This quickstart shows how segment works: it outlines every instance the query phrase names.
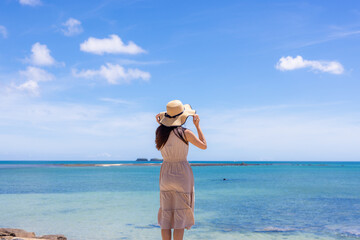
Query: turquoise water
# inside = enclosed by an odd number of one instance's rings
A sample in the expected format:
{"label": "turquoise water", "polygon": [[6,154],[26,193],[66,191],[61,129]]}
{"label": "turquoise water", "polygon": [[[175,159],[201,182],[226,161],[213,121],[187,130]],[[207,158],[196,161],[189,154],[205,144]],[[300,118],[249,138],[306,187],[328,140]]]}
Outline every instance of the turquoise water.
{"label": "turquoise water", "polygon": [[[185,239],[360,239],[360,163],[337,162],[337,163],[296,162],[292,163],[274,163],[270,165],[244,166],[193,166],[195,181],[195,224],[191,230],[185,232]],[[160,239],[160,230],[157,224],[157,213],[159,206],[158,177],[161,166],[142,166],[140,162],[135,166],[89,167],[61,167],[53,164],[70,162],[24,162],[1,161],[0,166],[0,227],[20,228],[40,234],[64,234],[71,240],[110,239]],[[99,163],[124,163],[122,162],[95,162]]]}

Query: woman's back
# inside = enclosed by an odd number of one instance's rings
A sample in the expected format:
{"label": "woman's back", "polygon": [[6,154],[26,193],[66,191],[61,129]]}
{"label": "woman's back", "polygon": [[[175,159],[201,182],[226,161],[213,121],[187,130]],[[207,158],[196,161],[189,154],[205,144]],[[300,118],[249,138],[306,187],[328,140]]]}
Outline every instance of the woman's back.
{"label": "woman's back", "polygon": [[161,153],[164,160],[164,162],[170,162],[187,161],[187,157],[188,153],[189,145],[184,143],[174,132],[175,131],[171,131],[169,135],[168,139],[164,146],[161,149]]}

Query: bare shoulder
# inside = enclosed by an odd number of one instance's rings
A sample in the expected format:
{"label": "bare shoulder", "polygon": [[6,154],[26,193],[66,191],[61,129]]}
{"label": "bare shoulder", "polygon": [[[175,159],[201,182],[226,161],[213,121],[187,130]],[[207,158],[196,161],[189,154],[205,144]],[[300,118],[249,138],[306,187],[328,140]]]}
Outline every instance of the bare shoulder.
{"label": "bare shoulder", "polygon": [[184,132],[186,136],[186,137],[191,136],[195,136],[195,135],[191,130],[186,128],[184,131]]}

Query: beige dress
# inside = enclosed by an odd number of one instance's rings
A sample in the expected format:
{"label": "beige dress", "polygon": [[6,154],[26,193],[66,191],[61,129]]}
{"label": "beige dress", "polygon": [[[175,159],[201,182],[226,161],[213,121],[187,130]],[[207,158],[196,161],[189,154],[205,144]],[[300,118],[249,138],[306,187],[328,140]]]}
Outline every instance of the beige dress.
{"label": "beige dress", "polygon": [[194,226],[194,205],[195,201],[194,188],[194,178],[192,170],[187,160],[187,157],[189,145],[185,144],[172,130],[167,141],[161,149],[161,153],[163,158],[163,162],[161,166],[159,183],[160,185],[160,208],[158,214],[158,222],[162,230],[163,229],[190,229],[193,224]]}

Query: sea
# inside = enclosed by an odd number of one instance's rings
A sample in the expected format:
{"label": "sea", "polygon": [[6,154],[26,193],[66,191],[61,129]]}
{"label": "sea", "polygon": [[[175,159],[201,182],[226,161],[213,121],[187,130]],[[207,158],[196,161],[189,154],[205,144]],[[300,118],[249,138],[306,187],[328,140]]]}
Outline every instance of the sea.
{"label": "sea", "polygon": [[[184,239],[228,240],[237,239],[245,240],[298,239],[360,239],[360,162],[305,162],[244,162],[257,165],[231,166],[192,166],[195,179],[195,225],[189,230],[185,230]],[[160,229],[157,223],[157,215],[159,207],[159,165],[145,165],[139,162],[131,166],[124,165],[96,167],[92,166],[70,167],[59,164],[79,163],[116,164],[136,163],[132,161],[0,161],[0,227],[19,228],[41,235],[50,234],[63,234],[70,240],[78,240],[161,239]],[[235,163],[233,162],[202,162],[197,163]]]}

